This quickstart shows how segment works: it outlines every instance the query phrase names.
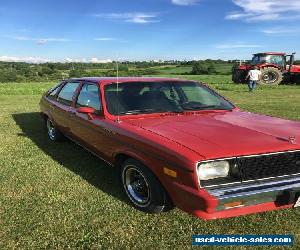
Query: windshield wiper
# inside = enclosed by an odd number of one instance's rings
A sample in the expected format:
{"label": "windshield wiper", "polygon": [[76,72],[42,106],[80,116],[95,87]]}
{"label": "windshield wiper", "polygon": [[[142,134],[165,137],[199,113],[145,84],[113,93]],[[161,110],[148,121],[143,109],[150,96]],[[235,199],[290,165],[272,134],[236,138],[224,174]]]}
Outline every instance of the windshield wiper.
{"label": "windshield wiper", "polygon": [[182,110],[172,110],[156,109],[140,109],[138,110],[130,110],[121,112],[118,114],[126,115],[137,114],[150,113],[154,113],[156,112],[161,113],[165,112],[172,113],[170,112],[175,113],[181,113],[184,111]]}
{"label": "windshield wiper", "polygon": [[217,110],[232,110],[229,108],[225,108],[220,106],[214,105],[194,105],[196,106],[192,106],[184,107],[185,110],[204,110],[208,109]]}
{"label": "windshield wiper", "polygon": [[124,115],[130,114],[134,114],[147,113],[151,113],[157,111],[154,109],[139,109],[135,110],[130,110],[121,112],[118,114],[126,114]]}

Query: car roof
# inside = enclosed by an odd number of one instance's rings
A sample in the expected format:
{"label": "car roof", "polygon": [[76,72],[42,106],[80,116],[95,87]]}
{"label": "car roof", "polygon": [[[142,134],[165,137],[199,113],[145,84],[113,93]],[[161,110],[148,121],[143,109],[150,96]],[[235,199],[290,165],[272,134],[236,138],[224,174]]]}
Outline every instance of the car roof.
{"label": "car roof", "polygon": [[257,53],[253,55],[265,55],[263,54],[272,55],[285,55],[285,53],[279,52],[260,52],[262,53]]}
{"label": "car roof", "polygon": [[157,82],[174,81],[187,82],[187,81],[191,82],[191,80],[186,80],[177,78],[157,77],[83,77],[81,78],[75,78],[67,79],[66,81],[74,80],[75,81],[86,81],[98,83],[103,84],[119,82],[119,83],[126,82]]}

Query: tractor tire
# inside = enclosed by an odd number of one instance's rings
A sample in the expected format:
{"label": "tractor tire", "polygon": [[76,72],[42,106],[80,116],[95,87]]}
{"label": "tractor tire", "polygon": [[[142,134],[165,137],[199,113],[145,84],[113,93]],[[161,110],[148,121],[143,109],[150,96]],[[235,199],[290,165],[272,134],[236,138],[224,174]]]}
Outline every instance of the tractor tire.
{"label": "tractor tire", "polygon": [[261,79],[259,82],[259,84],[268,85],[276,85],[280,84],[283,80],[283,73],[278,69],[274,67],[266,67],[261,70],[262,76],[261,74]]}
{"label": "tractor tire", "polygon": [[232,81],[237,84],[243,83],[245,80],[245,72],[243,70],[235,69],[237,70],[233,70],[232,75]]}

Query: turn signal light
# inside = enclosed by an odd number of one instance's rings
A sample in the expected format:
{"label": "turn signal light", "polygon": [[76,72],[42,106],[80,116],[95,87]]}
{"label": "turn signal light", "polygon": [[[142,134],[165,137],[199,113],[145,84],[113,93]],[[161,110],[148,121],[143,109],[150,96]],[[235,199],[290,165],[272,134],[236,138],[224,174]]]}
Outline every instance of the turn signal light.
{"label": "turn signal light", "polygon": [[163,170],[164,174],[168,175],[174,178],[177,178],[177,172],[168,168],[164,167]]}

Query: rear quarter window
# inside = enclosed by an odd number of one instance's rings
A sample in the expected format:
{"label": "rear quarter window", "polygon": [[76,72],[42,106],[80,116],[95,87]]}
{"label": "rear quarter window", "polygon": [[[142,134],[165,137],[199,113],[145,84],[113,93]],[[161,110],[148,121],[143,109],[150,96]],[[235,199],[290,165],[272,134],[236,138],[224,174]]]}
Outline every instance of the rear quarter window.
{"label": "rear quarter window", "polygon": [[61,87],[61,83],[59,83],[59,84],[49,90],[47,94],[47,97],[52,100],[56,99],[56,97]]}

